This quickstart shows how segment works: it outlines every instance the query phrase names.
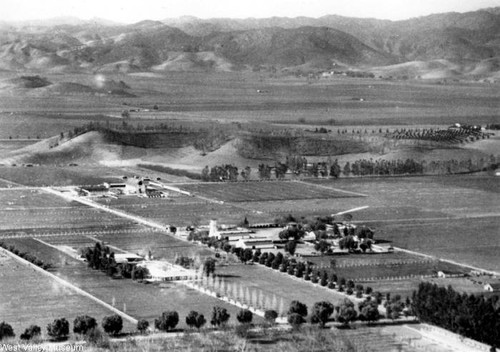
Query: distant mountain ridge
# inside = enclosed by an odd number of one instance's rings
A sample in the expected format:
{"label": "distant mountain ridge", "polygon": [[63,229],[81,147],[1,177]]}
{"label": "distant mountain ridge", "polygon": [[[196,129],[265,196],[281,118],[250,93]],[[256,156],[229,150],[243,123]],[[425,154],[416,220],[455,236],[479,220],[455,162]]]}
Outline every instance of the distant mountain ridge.
{"label": "distant mountain ridge", "polygon": [[337,67],[368,70],[372,67],[390,66],[415,61],[421,62],[445,60],[464,68],[464,73],[477,72],[487,76],[492,69],[497,76],[498,66],[484,63],[500,58],[500,8],[491,8],[472,12],[437,14],[401,21],[354,18],[330,15],[318,18],[300,17],[293,18],[277,17],[258,19],[227,19],[223,18],[205,19],[186,17],[156,21],[147,20],[127,25],[117,24],[97,19],[84,21],[73,18],[59,18],[47,22],[37,21],[16,24],[0,23],[0,70],[82,70],[105,71],[184,70],[260,70],[299,69],[303,71],[331,70]]}

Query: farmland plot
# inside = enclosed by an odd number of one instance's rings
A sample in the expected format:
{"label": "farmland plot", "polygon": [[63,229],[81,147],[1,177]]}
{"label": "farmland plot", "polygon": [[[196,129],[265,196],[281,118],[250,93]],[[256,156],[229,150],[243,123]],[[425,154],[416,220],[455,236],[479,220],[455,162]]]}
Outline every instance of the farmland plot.
{"label": "farmland plot", "polygon": [[[5,255],[0,253],[0,282],[0,297],[4,298],[0,307],[0,315],[4,321],[12,325],[18,337],[28,326],[35,324],[41,327],[43,335],[46,335],[46,325],[57,318],[65,317],[69,321],[71,326],[76,316],[86,314],[95,318],[100,323],[103,317],[114,313],[88,298],[80,295],[74,291]],[[124,331],[136,330],[134,326],[124,320]]]}
{"label": "farmland plot", "polygon": [[247,183],[202,183],[179,186],[184,190],[222,201],[233,202],[267,201],[274,200],[316,199],[344,198],[357,196],[355,194],[325,187],[320,187],[300,182],[249,182]]}
{"label": "farmland plot", "polygon": [[[236,323],[238,308],[213,297],[205,295],[178,283],[166,283],[161,285],[153,284],[143,284],[127,279],[115,280],[98,271],[88,268],[86,263],[75,259],[56,249],[34,240],[22,239],[18,240],[4,240],[8,244],[13,244],[17,247],[31,248],[41,259],[57,258],[56,267],[50,270],[58,276],[107,303],[137,319],[146,319],[152,323],[163,311],[174,310],[179,313],[180,319],[178,327],[186,329],[185,317],[192,309],[204,314],[209,321],[213,305],[227,308],[231,316],[230,323]],[[254,317],[257,323],[261,318]]]}

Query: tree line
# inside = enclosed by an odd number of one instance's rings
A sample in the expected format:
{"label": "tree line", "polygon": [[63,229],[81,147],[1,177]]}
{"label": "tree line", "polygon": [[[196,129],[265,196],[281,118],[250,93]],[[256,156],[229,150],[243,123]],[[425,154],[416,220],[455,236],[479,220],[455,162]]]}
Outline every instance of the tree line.
{"label": "tree line", "polygon": [[26,252],[21,251],[18,249],[13,245],[8,245],[4,242],[0,242],[0,247],[1,247],[20,257],[41,268],[44,270],[48,270],[54,266],[50,263],[47,263],[37,257],[36,256]]}
{"label": "tree line", "polygon": [[464,336],[498,348],[500,345],[500,296],[494,296],[487,298],[481,296],[469,295],[465,293],[458,293],[450,285],[446,288],[437,286],[436,284],[425,283],[420,283],[418,289],[412,294],[412,308],[414,313],[421,321],[435,325]]}

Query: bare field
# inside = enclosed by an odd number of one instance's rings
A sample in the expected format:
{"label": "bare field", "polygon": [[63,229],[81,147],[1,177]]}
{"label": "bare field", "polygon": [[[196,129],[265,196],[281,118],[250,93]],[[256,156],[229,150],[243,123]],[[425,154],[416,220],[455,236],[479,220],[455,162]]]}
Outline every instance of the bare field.
{"label": "bare field", "polygon": [[190,192],[226,202],[245,202],[258,201],[281,200],[310,199],[320,199],[325,198],[330,199],[360,196],[352,193],[322,187],[312,186],[305,183],[295,182],[247,182],[245,183],[202,183],[187,185],[181,185],[180,188]]}

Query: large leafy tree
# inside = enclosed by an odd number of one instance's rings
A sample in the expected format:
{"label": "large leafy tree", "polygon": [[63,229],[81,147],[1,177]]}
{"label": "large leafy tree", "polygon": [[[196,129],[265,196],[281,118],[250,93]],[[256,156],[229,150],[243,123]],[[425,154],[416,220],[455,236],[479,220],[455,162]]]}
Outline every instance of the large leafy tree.
{"label": "large leafy tree", "polygon": [[175,328],[177,325],[179,321],[179,316],[177,312],[175,311],[166,311],[168,312],[163,312],[161,316],[159,318],[155,319],[155,328],[162,331],[169,331]]}
{"label": "large leafy tree", "polygon": [[195,311],[191,311],[186,317],[186,324],[191,327],[195,327],[199,330],[206,322],[204,315],[199,313]]}
{"label": "large leafy tree", "polygon": [[61,318],[59,319],[55,319],[51,324],[50,322],[47,326],[47,332],[50,337],[55,340],[61,340],[66,339],[69,333],[69,323],[65,318]]}
{"label": "large leafy tree", "polygon": [[326,323],[334,312],[334,308],[333,304],[327,301],[323,301],[319,302],[316,302],[313,306],[311,316],[311,323],[315,324],[319,324],[322,327],[324,327]]}

